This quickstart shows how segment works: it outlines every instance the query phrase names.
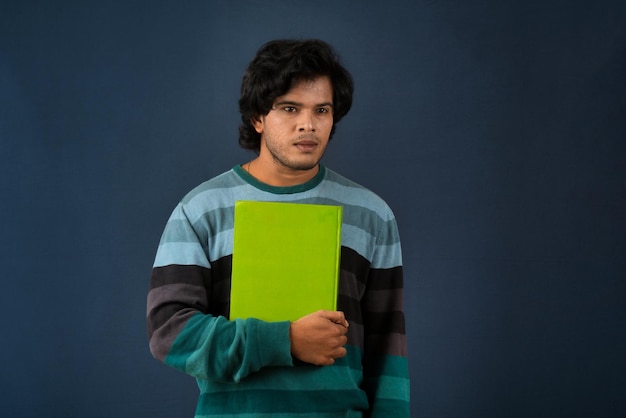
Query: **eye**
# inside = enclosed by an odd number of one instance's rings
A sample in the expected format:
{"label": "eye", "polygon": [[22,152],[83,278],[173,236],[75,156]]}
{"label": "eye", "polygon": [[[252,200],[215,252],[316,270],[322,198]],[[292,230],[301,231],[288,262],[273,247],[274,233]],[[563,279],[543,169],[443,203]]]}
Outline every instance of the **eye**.
{"label": "eye", "polygon": [[296,112],[298,110],[293,106],[285,106],[284,108],[283,106],[283,111],[290,113]]}
{"label": "eye", "polygon": [[318,108],[317,111],[320,114],[327,114],[331,113],[331,109],[327,107],[321,107],[323,108]]}

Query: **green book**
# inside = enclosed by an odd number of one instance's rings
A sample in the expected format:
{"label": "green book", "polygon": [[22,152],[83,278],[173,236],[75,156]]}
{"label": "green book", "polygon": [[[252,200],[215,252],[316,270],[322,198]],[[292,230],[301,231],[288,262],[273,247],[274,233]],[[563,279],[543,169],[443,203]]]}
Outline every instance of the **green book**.
{"label": "green book", "polygon": [[230,311],[230,319],[243,318],[256,318],[267,321],[295,320],[317,310],[336,310],[340,259],[342,210],[341,206],[273,202],[237,201],[235,205]]}

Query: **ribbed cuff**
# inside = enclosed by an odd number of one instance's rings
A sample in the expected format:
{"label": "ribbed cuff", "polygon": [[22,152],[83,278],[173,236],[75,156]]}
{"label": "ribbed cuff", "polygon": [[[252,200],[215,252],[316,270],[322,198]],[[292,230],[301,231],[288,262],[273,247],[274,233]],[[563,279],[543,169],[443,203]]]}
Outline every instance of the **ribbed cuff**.
{"label": "ribbed cuff", "polygon": [[255,319],[248,319],[250,328],[254,329],[255,334],[259,348],[257,352],[259,364],[265,366],[293,366],[293,361],[291,354],[291,345],[289,336],[290,326],[290,321],[272,322],[267,322]]}

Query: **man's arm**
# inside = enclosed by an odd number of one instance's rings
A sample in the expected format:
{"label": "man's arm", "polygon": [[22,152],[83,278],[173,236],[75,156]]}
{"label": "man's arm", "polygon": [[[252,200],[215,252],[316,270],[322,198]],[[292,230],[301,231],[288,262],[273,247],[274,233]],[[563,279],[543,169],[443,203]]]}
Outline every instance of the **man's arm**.
{"label": "man's arm", "polygon": [[[148,297],[150,346],[154,356],[169,365],[198,378],[221,381],[238,381],[266,366],[288,366],[293,365],[291,355],[302,361],[318,365],[329,365],[334,363],[334,359],[342,357],[346,354],[345,346],[348,324],[342,312],[326,311],[315,312],[293,322],[266,322],[254,319],[230,321],[222,316],[214,316],[203,313],[205,309],[198,301],[205,299],[201,276],[196,278],[198,284],[194,287],[191,271],[200,270],[190,266],[167,266],[154,269],[152,277],[153,290]],[[169,273],[179,279],[185,276],[185,284],[176,283],[162,285],[167,279],[161,277]]]}
{"label": "man's arm", "polygon": [[395,221],[392,217],[381,229],[375,255],[368,275],[366,291],[361,302],[364,318],[365,343],[363,364],[364,370],[364,387],[367,392],[370,403],[369,418],[410,417],[409,400],[410,398],[404,311],[403,310],[403,274],[399,236]]}
{"label": "man's arm", "polygon": [[157,253],[151,277],[147,303],[147,319],[151,353],[158,359],[186,373],[198,378],[220,381],[238,381],[263,367],[294,364],[290,353],[289,322],[268,323],[256,320],[227,321],[229,291],[226,284],[230,274],[230,264],[225,256],[210,264],[208,253],[209,231],[213,228],[205,218],[198,219],[198,214],[188,215],[185,204],[181,203],[176,207],[166,225]]}
{"label": "man's arm", "polygon": [[288,366],[293,364],[290,349],[289,331],[290,325],[288,321],[269,323],[253,319],[230,321],[224,316],[211,314],[206,293],[205,276],[210,276],[210,269],[203,269],[197,266],[169,265],[152,269],[151,288],[148,297],[148,325],[150,348],[155,358],[194,377],[208,380],[236,382],[266,366]]}

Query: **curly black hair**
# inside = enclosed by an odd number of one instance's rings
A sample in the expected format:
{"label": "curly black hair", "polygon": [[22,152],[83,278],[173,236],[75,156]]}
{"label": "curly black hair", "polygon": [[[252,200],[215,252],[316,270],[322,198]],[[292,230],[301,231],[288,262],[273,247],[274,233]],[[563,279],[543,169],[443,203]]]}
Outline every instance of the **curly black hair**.
{"label": "curly black hair", "polygon": [[331,81],[333,89],[333,126],[330,136],[334,134],[336,124],[348,113],[351,107],[354,87],[352,76],[340,63],[338,56],[332,47],[324,41],[313,39],[308,40],[276,40],[267,43],[260,48],[244,74],[241,87],[239,106],[242,122],[239,128],[239,143],[242,148],[252,150],[258,153],[260,149],[260,135],[252,126],[252,119],[269,113],[276,98],[286,94],[295,83],[305,80],[312,80],[321,76],[328,76]]}

